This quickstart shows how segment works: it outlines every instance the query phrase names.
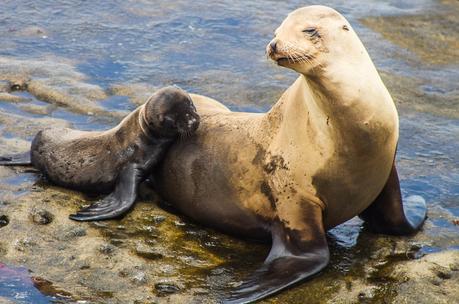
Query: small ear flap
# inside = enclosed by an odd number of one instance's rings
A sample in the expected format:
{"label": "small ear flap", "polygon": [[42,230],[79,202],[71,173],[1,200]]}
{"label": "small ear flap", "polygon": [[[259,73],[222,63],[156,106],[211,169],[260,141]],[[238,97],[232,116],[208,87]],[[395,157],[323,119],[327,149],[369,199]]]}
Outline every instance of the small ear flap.
{"label": "small ear flap", "polygon": [[157,114],[157,120],[160,122],[158,123],[163,123],[165,118],[163,114]]}
{"label": "small ear flap", "polygon": [[349,27],[347,25],[343,25],[342,29],[346,31],[349,31]]}

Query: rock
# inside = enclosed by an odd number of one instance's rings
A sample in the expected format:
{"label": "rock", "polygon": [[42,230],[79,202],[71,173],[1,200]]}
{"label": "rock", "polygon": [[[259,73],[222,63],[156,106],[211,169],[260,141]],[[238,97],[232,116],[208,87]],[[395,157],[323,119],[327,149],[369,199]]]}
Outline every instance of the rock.
{"label": "rock", "polygon": [[144,258],[156,260],[154,259],[160,259],[164,256],[160,253],[156,251],[154,248],[142,243],[138,243],[136,246],[135,251],[137,255],[142,257]]}
{"label": "rock", "polygon": [[73,226],[63,230],[64,231],[60,231],[59,239],[65,241],[80,237],[82,237],[86,235],[86,229],[82,227],[77,226]]}
{"label": "rock", "polygon": [[16,240],[14,246],[17,251],[24,252],[34,246],[37,245],[35,241],[31,238],[27,237],[25,238]]}
{"label": "rock", "polygon": [[159,224],[165,221],[166,219],[166,217],[162,215],[155,215],[151,217],[152,222],[156,224]]}
{"label": "rock", "polygon": [[1,101],[14,102],[24,102],[29,101],[31,100],[25,97],[19,96],[9,93],[4,92],[0,92],[0,99]]}
{"label": "rock", "polygon": [[48,211],[44,209],[32,209],[31,213],[30,211],[30,216],[33,222],[40,225],[46,225],[52,222],[54,218],[53,214],[52,214]]}
{"label": "rock", "polygon": [[374,298],[375,297],[376,289],[374,286],[373,288],[369,287],[371,288],[366,288],[363,290],[359,292],[358,297],[359,301],[363,302],[364,301],[368,301]]}
{"label": "rock", "polygon": [[459,299],[459,265],[459,251],[445,251],[424,256],[423,258],[404,263],[396,267],[392,277],[405,281],[397,286],[397,295],[394,300],[394,303],[405,303],[409,304],[426,303],[451,303],[452,299]]}
{"label": "rock", "polygon": [[0,215],[0,228],[1,228],[8,225],[9,224],[9,220],[8,216],[4,215]]}
{"label": "rock", "polygon": [[99,247],[99,252],[106,255],[112,255],[114,252],[116,248],[116,247],[110,244],[104,244]]}
{"label": "rock", "polygon": [[172,283],[159,282],[154,285],[155,287],[156,293],[157,291],[158,296],[163,296],[176,293],[180,291],[180,288],[174,284]]}
{"label": "rock", "polygon": [[148,282],[147,275],[143,272],[139,272],[135,274],[134,274],[131,280],[134,284],[139,285],[143,285],[147,283]]}

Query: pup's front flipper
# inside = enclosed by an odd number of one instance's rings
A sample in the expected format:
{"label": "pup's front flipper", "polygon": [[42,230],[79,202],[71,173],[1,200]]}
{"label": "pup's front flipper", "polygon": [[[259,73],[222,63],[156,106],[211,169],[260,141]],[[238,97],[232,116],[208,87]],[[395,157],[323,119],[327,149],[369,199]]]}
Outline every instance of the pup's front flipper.
{"label": "pup's front flipper", "polygon": [[283,211],[278,208],[279,220],[272,225],[272,247],[269,255],[262,266],[252,274],[222,302],[226,304],[250,303],[264,298],[316,274],[329,263],[329,252],[322,221],[322,211],[320,207],[306,200],[299,200],[292,208],[287,208]]}
{"label": "pup's front flipper", "polygon": [[72,219],[78,221],[89,221],[104,220],[116,218],[126,213],[133,205],[136,199],[138,186],[141,180],[141,171],[136,164],[128,164],[120,173],[115,189],[112,193],[88,207],[80,210],[75,214],[68,216]]}

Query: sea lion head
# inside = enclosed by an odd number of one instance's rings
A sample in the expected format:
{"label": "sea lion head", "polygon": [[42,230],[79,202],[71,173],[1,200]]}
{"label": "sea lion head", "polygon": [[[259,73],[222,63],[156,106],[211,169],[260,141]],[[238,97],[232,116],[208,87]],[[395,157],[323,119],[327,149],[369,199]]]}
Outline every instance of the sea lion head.
{"label": "sea lion head", "polygon": [[175,86],[169,86],[159,90],[152,95],[145,104],[141,114],[144,123],[147,127],[150,134],[162,137],[173,137],[182,135],[189,135],[196,131],[200,122],[200,118],[189,94],[183,90]]}
{"label": "sea lion head", "polygon": [[355,53],[355,47],[360,48],[362,44],[348,22],[342,15],[333,9],[325,6],[314,5],[298,9],[289,14],[279,27],[275,30],[274,37],[266,48],[267,55],[279,65],[290,68],[300,73],[307,75],[312,73],[316,73],[326,68],[332,62],[341,58],[352,57]]}

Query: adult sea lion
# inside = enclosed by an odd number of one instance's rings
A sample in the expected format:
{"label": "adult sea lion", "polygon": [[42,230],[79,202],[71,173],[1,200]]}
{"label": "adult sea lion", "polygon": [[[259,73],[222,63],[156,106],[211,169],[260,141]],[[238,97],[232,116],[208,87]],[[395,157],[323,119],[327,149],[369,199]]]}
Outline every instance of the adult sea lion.
{"label": "adult sea lion", "polygon": [[86,208],[82,209],[70,218],[79,221],[102,220],[117,217],[127,212],[135,202],[139,183],[149,175],[153,168],[162,158],[166,150],[177,137],[193,133],[198,127],[200,120],[189,94],[176,87],[166,87],[153,94],[146,103],[138,108],[121,121],[119,125],[107,131],[99,132],[74,130],[69,128],[59,129],[48,129],[38,132],[32,143],[30,152],[18,157],[4,157],[0,164],[5,165],[31,164],[38,169],[50,180],[58,185],[86,192],[112,192],[107,196]]}
{"label": "adult sea lion", "polygon": [[196,136],[173,144],[157,173],[158,191],[162,197],[183,213],[197,221],[230,233],[250,238],[272,239],[272,248],[263,265],[229,295],[224,303],[248,303],[265,297],[317,273],[329,263],[329,251],[325,235],[325,231],[359,214],[376,232],[402,235],[412,233],[419,229],[426,217],[426,207],[423,198],[414,197],[402,203],[400,187],[394,162],[398,138],[398,115],[392,99],[359,38],[345,18],[333,9],[322,6],[309,6],[291,12],[277,30],[274,39],[266,46],[269,57],[279,65],[297,71],[300,75],[268,113],[263,114],[232,112],[215,100],[200,95],[191,95],[201,117],[201,125]]}

